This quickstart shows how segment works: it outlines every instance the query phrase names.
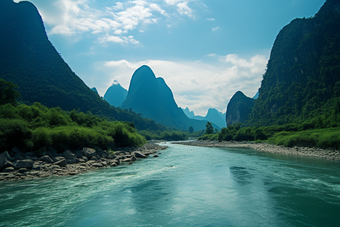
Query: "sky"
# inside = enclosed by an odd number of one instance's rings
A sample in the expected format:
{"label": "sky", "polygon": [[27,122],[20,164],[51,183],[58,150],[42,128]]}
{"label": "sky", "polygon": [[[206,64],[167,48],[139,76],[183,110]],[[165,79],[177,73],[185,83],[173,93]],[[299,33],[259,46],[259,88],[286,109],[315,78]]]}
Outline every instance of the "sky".
{"label": "sky", "polygon": [[[197,115],[205,116],[209,108],[214,108],[225,113],[228,102],[237,91],[241,91],[249,97],[253,97],[261,85],[261,81],[265,72],[271,49],[275,39],[280,30],[294,19],[314,16],[326,0],[137,0],[29,0],[37,7],[43,19],[48,37],[57,50],[75,73],[91,88],[95,86],[102,97],[116,79],[124,88],[128,89],[133,72],[142,65],[149,65],[157,77],[162,77],[171,89],[178,106],[183,108],[187,107]],[[22,0],[13,0],[17,2]]]}

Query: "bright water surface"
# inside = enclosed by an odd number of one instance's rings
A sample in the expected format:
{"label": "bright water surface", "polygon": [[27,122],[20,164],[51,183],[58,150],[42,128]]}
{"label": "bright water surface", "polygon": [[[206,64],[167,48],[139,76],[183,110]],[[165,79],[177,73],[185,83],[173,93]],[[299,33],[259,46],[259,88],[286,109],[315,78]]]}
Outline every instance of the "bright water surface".
{"label": "bright water surface", "polygon": [[271,226],[340,226],[340,163],[336,162],[306,158],[269,154],[246,149],[214,148],[193,147],[170,144],[168,149],[162,152],[159,158],[150,158],[138,161],[133,164],[104,169],[75,176],[0,183],[0,226]]}

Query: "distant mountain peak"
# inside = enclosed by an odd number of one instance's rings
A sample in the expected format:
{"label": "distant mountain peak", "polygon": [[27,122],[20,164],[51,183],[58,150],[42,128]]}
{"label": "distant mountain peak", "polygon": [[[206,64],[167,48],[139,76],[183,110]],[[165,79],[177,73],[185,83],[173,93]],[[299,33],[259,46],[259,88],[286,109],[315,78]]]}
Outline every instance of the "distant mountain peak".
{"label": "distant mountain peak", "polygon": [[191,125],[196,130],[200,130],[205,129],[206,122],[189,119],[178,106],[175,101],[171,90],[166,83],[164,79],[160,77],[156,78],[155,74],[149,66],[145,65],[140,67],[133,73],[130,84],[128,94],[125,100],[121,105],[122,110],[131,108],[132,110],[156,121],[170,127],[175,127],[181,129],[188,130]]}
{"label": "distant mountain peak", "polygon": [[109,87],[104,96],[104,100],[106,100],[110,105],[118,107],[123,103],[126,98],[127,94],[128,93],[126,89],[121,86],[117,80],[114,80],[114,81],[110,87]]}

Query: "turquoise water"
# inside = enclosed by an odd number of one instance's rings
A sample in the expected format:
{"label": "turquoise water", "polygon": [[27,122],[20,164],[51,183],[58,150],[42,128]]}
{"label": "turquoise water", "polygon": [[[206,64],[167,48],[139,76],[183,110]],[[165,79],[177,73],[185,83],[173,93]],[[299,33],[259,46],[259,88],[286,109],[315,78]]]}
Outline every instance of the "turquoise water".
{"label": "turquoise water", "polygon": [[74,176],[0,183],[0,226],[340,226],[340,163],[307,158],[300,158],[263,153],[245,149],[209,148],[192,147],[179,145],[169,145],[168,149],[162,152],[159,158],[150,158],[138,161],[133,164],[109,168]]}

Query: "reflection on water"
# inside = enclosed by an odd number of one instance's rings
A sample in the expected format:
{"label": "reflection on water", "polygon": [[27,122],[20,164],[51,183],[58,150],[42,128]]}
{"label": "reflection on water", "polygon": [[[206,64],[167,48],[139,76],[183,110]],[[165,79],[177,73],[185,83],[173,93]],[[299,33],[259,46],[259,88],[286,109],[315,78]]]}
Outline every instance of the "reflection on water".
{"label": "reflection on water", "polygon": [[171,145],[157,158],[148,158],[130,165],[109,168],[70,177],[54,177],[46,179],[0,183],[0,226],[340,226],[340,163],[321,160],[298,158],[262,153],[247,149],[206,148]]}

